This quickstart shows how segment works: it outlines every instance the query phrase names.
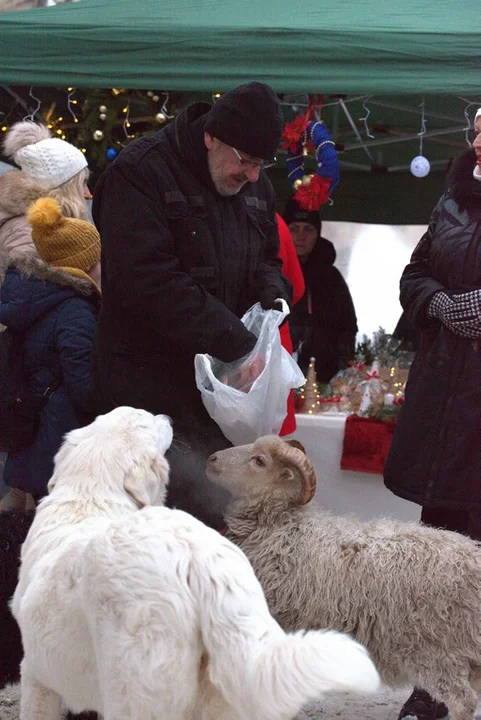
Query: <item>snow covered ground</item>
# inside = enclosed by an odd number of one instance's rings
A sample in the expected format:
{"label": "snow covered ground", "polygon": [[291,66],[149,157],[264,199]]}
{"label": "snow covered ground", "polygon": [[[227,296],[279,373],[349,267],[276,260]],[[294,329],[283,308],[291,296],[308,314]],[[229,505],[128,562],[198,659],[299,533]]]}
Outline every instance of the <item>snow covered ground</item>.
{"label": "snow covered ground", "polygon": [[[409,691],[394,691],[386,690],[368,698],[343,695],[330,696],[319,703],[314,703],[298,716],[298,720],[326,720],[330,718],[338,720],[396,720],[399,709],[408,695]],[[19,687],[10,687],[0,692],[0,720],[19,720]],[[159,720],[168,720],[159,714]]]}
{"label": "snow covered ground", "polygon": [[[343,694],[331,695],[327,697],[320,703],[314,703],[308,707],[298,716],[297,720],[396,720],[401,706],[409,694],[409,689],[393,691],[387,688],[370,697],[359,697]],[[19,687],[10,687],[0,692],[0,720],[19,720]],[[160,715],[158,720],[168,720]],[[477,710],[481,713],[481,704]]]}

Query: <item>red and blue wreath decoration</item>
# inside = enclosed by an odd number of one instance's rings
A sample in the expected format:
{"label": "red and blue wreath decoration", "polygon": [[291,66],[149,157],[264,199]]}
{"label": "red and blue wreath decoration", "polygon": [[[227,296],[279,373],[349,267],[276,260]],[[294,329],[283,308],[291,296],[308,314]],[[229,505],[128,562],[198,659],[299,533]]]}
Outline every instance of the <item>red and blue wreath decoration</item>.
{"label": "red and blue wreath decoration", "polygon": [[[339,182],[339,161],[334,142],[322,121],[309,119],[315,107],[312,100],[305,115],[299,115],[291,122],[286,124],[282,136],[284,143],[283,147],[287,150],[286,167],[291,184],[296,191],[293,197],[302,209],[308,211],[318,210],[320,206],[327,202],[333,190]],[[304,168],[304,158],[313,151],[317,163],[316,174],[306,174]]]}

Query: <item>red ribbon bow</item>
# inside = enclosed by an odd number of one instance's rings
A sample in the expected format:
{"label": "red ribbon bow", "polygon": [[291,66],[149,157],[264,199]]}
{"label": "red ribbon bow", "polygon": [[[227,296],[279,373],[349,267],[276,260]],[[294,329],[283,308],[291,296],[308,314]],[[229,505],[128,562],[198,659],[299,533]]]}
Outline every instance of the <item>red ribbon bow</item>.
{"label": "red ribbon bow", "polygon": [[356,363],[356,362],[352,360],[348,362],[348,366],[356,368],[359,372],[362,372],[365,368],[365,363],[363,362]]}
{"label": "red ribbon bow", "polygon": [[331,179],[329,178],[320,177],[319,175],[315,174],[307,186],[301,185],[295,194],[294,198],[300,207],[307,212],[316,211],[324,204],[328,201],[331,183]]}
{"label": "red ribbon bow", "polygon": [[[306,131],[309,123],[311,119],[315,119],[315,112],[316,108],[320,111],[322,107],[322,95],[314,95],[309,97],[309,104],[305,114],[296,116],[294,120],[285,125],[281,138],[284,141],[283,148],[288,149],[293,153],[300,152],[298,145]],[[308,143],[312,152],[313,147],[311,143]]]}
{"label": "red ribbon bow", "polygon": [[341,397],[339,396],[332,396],[334,397],[326,398],[320,398],[319,402],[322,403],[338,403],[341,401]]}

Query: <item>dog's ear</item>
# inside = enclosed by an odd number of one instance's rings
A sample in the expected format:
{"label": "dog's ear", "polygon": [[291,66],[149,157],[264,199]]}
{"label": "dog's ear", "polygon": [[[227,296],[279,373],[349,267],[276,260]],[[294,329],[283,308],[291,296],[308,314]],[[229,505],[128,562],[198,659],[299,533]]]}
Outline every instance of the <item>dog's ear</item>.
{"label": "dog's ear", "polygon": [[143,464],[135,463],[129,470],[125,476],[123,485],[124,489],[134,500],[140,507],[150,505],[152,501],[152,483],[149,482],[151,473]]}
{"label": "dog's ear", "polygon": [[161,456],[148,457],[149,462],[135,462],[125,475],[123,485],[124,489],[134,500],[140,507],[163,504],[165,500],[166,490],[168,482],[169,468],[167,461]]}

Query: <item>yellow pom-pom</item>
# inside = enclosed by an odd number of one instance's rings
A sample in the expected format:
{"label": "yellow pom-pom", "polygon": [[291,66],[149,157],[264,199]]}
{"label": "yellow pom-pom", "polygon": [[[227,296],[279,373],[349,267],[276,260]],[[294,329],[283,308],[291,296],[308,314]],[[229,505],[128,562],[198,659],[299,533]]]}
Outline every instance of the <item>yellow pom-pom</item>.
{"label": "yellow pom-pom", "polygon": [[40,228],[52,228],[62,220],[62,216],[60,207],[57,201],[52,198],[40,198],[31,205],[27,212],[27,220],[32,226]]}

